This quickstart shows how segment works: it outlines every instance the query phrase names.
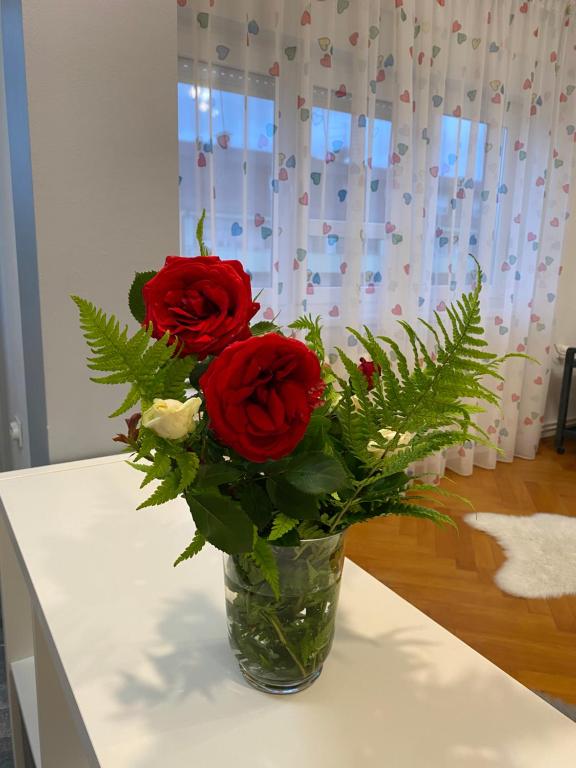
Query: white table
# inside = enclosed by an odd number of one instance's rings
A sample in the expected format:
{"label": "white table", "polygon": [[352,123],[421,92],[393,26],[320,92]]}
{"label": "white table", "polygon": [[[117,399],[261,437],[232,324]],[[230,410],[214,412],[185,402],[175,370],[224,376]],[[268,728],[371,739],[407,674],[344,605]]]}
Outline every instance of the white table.
{"label": "white table", "polygon": [[193,536],[193,524],[184,502],[138,511],[140,475],[125,465],[121,456],[0,474],[1,519],[0,558],[10,696],[17,766],[23,766],[21,731],[26,728],[39,768],[184,768],[308,768],[574,768],[576,764],[576,725],[348,560],[345,565],[337,638],[321,678],[308,690],[293,697],[274,697],[252,690],[244,682],[227,647],[220,554],[208,548],[195,560],[172,569],[172,562]]}

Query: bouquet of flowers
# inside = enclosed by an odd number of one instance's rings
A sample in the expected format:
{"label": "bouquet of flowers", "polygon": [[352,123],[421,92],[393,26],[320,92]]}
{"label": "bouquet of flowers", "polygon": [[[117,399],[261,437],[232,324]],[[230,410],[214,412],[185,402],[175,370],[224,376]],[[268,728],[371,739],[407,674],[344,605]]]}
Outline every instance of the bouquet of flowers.
{"label": "bouquet of flowers", "polygon": [[[182,495],[186,499],[196,530],[175,564],[193,557],[208,543],[227,553],[232,643],[246,674],[250,663],[285,671],[284,681],[318,670],[330,645],[341,556],[340,534],[350,526],[384,514],[412,515],[440,523],[451,522],[448,516],[426,505],[426,492],[439,489],[410,475],[411,464],[442,449],[471,440],[489,443],[489,438],[474,421],[481,402],[498,403],[498,398],[486,385],[484,377],[502,378],[498,371],[503,360],[486,349],[480,315],[481,270],[477,264],[473,289],[446,309],[446,321],[436,312],[436,325],[421,321],[434,343],[431,350],[411,325],[401,320],[411,353],[408,358],[394,339],[375,335],[369,328],[349,329],[366,352],[358,364],[339,348],[339,369],[327,365],[320,319],[305,314],[283,330],[273,322],[251,322],[260,306],[252,297],[250,278],[238,261],[209,256],[202,239],[203,216],[198,225],[199,257],[169,256],[160,271],[137,273],[129,293],[129,306],[138,326],[134,334],[83,298],[74,297],[91,354],[88,364],[100,384],[129,384],[128,393],[113,417],[141,405],[127,420],[127,433],[116,437],[134,454],[131,466],[143,474],[142,487],[156,481],[142,507],[161,504]],[[302,594],[306,594],[307,627],[302,627]],[[231,584],[250,586],[245,595]]]}

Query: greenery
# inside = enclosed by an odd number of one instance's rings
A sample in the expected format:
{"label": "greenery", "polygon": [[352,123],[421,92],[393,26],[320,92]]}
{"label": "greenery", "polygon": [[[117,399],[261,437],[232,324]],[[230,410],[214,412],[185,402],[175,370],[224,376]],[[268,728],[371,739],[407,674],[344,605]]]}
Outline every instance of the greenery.
{"label": "greenery", "polygon": [[[422,320],[422,330],[433,343],[433,349],[416,329],[401,320],[409,356],[394,338],[374,335],[371,328],[349,329],[375,366],[371,378],[340,348],[338,368],[327,365],[320,318],[305,315],[290,325],[320,359],[325,387],[322,403],[313,413],[304,437],[290,455],[275,461],[252,463],[219,442],[211,431],[198,382],[211,363],[210,356],[200,362],[191,356],[178,357],[179,345],[167,336],[153,340],[151,327],[143,327],[146,314],[142,290],[155,271],[137,273],[129,294],[129,306],[139,326],[133,335],[117,320],[83,299],[73,296],[90,353],[88,367],[99,374],[92,379],[98,383],[129,385],[121,406],[110,416],[120,415],[139,404],[144,415],[152,409],[156,398],[181,408],[195,395],[201,399],[191,427],[176,438],[163,437],[134,414],[127,420],[128,434],[116,436],[132,454],[131,466],[143,474],[141,487],[151,486],[151,494],[139,507],[158,505],[183,496],[197,528],[190,545],[176,558],[174,566],[197,555],[207,542],[227,553],[227,577],[231,641],[245,672],[267,669],[272,682],[305,677],[320,668],[330,646],[336,606],[342,547],[340,534],[353,524],[390,514],[416,516],[439,524],[452,523],[450,517],[430,504],[430,494],[450,494],[411,475],[410,466],[429,455],[470,440],[490,446],[489,437],[475,422],[485,403],[498,404],[498,398],[487,384],[489,379],[501,380],[501,366],[509,355],[501,358],[488,351],[480,315],[481,271],[478,264],[473,289],[447,308],[445,319],[435,312],[435,325]],[[251,334],[283,333],[274,322],[264,321],[253,324]],[[197,228],[201,255],[209,254],[202,240],[203,216]]]}
{"label": "greenery", "polygon": [[[436,312],[436,327],[421,321],[434,340],[434,349],[430,353],[424,340],[407,322],[401,321],[411,352],[409,360],[393,338],[374,335],[367,326],[361,331],[349,329],[376,365],[372,390],[356,363],[342,350],[338,350],[343,372],[339,374],[324,365],[325,391],[323,404],[315,410],[304,438],[290,456],[261,464],[252,463],[219,444],[211,433],[205,411],[201,410],[195,430],[181,440],[164,439],[142,425],[128,447],[135,455],[131,465],[143,473],[142,486],[158,481],[151,495],[141,506],[161,504],[182,495],[186,500],[199,533],[211,544],[231,554],[250,553],[271,583],[277,584],[277,574],[265,546],[268,541],[280,546],[297,546],[302,539],[316,538],[341,531],[358,522],[388,514],[414,515],[440,523],[451,523],[449,516],[427,505],[427,498],[435,487],[414,481],[407,471],[412,463],[433,453],[471,440],[489,445],[489,438],[473,420],[483,403],[498,403],[498,398],[486,385],[486,377],[501,379],[500,368],[503,360],[487,350],[480,317],[481,272],[478,268],[474,289],[446,309],[447,323]],[[184,400],[198,368],[205,370],[211,360],[199,363],[192,357],[176,357],[167,337],[152,340],[151,329],[141,327],[130,337],[128,329],[84,299],[73,297],[79,309],[82,328],[93,355],[88,359],[89,369],[105,373],[92,380],[107,384],[130,384],[129,392],[113,417],[141,402],[144,411],[156,397]],[[325,354],[320,319],[305,315],[292,324],[324,363]],[[137,274],[130,303],[141,323],[144,314],[136,295],[155,272]],[[253,333],[281,332],[272,322],[256,323]],[[199,552],[198,540],[178,562]]]}
{"label": "greenery", "polygon": [[92,377],[92,381],[104,384],[131,384],[130,388],[122,404],[110,417],[115,417],[127,411],[141,401],[143,408],[147,408],[155,397],[185,399],[187,378],[195,362],[193,358],[179,358],[174,356],[174,347],[170,346],[168,335],[152,343],[151,328],[140,328],[133,336],[128,336],[127,325],[123,329],[114,315],[109,317],[91,303],[77,296],[72,296],[79,310],[81,327],[93,355],[88,360],[88,368],[94,371],[109,372],[106,376]]}
{"label": "greenery", "polygon": [[275,688],[289,687],[312,676],[319,671],[330,650],[334,629],[343,557],[342,537],[337,536],[307,542],[297,549],[290,547],[269,547],[268,557],[275,562],[281,588],[275,588],[263,578],[261,569],[253,566],[260,563],[251,556],[231,556],[226,558],[225,565],[230,641],[239,663],[246,675]]}

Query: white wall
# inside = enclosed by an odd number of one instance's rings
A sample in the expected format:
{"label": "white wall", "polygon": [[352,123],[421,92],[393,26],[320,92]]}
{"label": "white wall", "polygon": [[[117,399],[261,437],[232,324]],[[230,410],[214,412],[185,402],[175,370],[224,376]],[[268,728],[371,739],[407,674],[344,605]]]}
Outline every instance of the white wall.
{"label": "white wall", "polygon": [[[48,424],[50,462],[108,453],[117,449],[110,439],[123,421],[110,422],[105,417],[120,403],[121,388],[92,385],[84,364],[86,349],[78,329],[76,311],[68,295],[78,293],[129,320],[125,297],[134,270],[157,267],[168,253],[178,253],[177,42],[176,3],[170,0],[62,0],[21,0],[23,20],[41,317],[41,335],[45,372],[46,417]],[[555,342],[576,345],[576,215],[569,222],[566,238],[563,274],[560,281]],[[555,422],[561,364],[554,363],[545,419],[547,424]],[[576,391],[572,411],[576,418]],[[571,188],[576,195],[576,178]]]}
{"label": "white wall", "polygon": [[[559,280],[553,341],[558,344],[570,346],[576,346],[576,170],[573,175],[571,186],[571,196],[573,203],[571,207],[571,215],[567,223],[563,251],[563,268]],[[553,353],[552,357],[550,386],[547,399],[544,422],[544,434],[553,434],[556,426],[560,391],[564,361],[556,359]],[[573,380],[568,418],[576,422],[576,373]]]}
{"label": "white wall", "polygon": [[[16,469],[29,466],[30,456],[26,426],[27,422],[27,412],[23,352],[21,341],[21,321],[12,198],[11,176],[4,82],[2,68],[3,54],[0,18],[0,220],[0,400],[0,410],[4,410],[0,415],[1,442],[6,446],[4,458],[4,467],[0,461],[0,469]],[[17,417],[24,427],[22,447],[8,438],[8,422]]]}
{"label": "white wall", "polygon": [[79,331],[76,309],[68,296],[78,293],[128,322],[127,293],[134,271],[158,267],[167,254],[178,252],[177,45],[176,3],[172,0],[67,0],[22,0],[31,155],[49,448],[50,462],[110,453],[118,449],[110,437],[124,425],[121,419],[111,422],[106,417],[120,403],[124,389],[91,384],[85,364],[86,347]]}

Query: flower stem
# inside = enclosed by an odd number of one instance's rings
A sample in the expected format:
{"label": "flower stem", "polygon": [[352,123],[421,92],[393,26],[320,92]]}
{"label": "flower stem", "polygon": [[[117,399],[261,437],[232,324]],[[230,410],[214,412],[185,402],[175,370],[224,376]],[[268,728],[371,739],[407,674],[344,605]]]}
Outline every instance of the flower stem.
{"label": "flower stem", "polygon": [[279,623],[272,614],[267,614],[267,617],[274,628],[279,639],[284,646],[304,677],[306,677],[308,673],[294,652],[285,636]]}

